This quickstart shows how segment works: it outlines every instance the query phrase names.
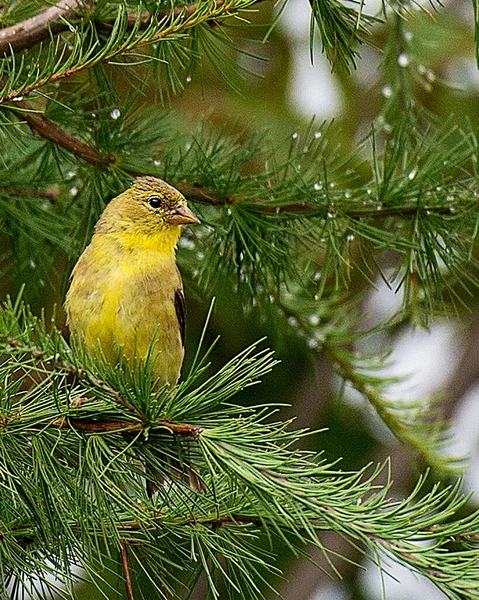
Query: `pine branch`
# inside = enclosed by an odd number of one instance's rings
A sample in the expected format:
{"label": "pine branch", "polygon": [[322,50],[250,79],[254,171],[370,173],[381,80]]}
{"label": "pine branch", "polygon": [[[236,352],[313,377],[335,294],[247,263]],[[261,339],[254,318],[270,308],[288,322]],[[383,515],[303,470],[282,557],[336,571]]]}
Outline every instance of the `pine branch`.
{"label": "pine branch", "polygon": [[131,578],[128,558],[127,549],[127,544],[125,540],[121,540],[120,544],[123,567],[125,577],[125,581],[128,600],[135,600],[134,596],[132,583]]}
{"label": "pine branch", "polygon": [[33,132],[70,152],[75,156],[97,167],[102,168],[112,164],[116,161],[116,157],[112,155],[107,157],[103,156],[92,147],[78,138],[67,132],[43,114],[36,111],[32,105],[25,101],[18,100],[13,103],[4,106],[12,111],[23,120],[27,122]]}
{"label": "pine branch", "polygon": [[[20,23],[0,29],[0,54],[15,52],[31,48],[40,43],[49,39],[58,34],[68,30],[72,19],[83,16],[85,8],[95,8],[96,0],[61,0],[59,3]],[[180,7],[176,7],[171,10],[164,10],[154,15],[146,11],[140,14],[130,12],[128,16],[126,32],[136,28],[140,31],[144,30],[151,24],[152,18],[159,22],[166,18],[177,17],[190,18],[200,7],[196,4],[187,5]],[[111,32],[113,24],[99,21],[95,23],[97,30]],[[224,4],[225,0],[218,0],[215,4],[219,7]],[[254,0],[258,3],[265,0]]]}
{"label": "pine branch", "polygon": [[[4,104],[17,98],[26,96],[48,84],[52,84],[58,81],[101,63],[110,61],[121,55],[152,44],[156,42],[177,38],[180,34],[185,33],[201,24],[236,16],[238,12],[253,4],[258,0],[220,0],[206,4],[196,5],[191,12],[182,12],[177,16],[171,9],[166,17],[160,22],[149,22],[145,30],[141,31],[142,18],[138,15],[133,28],[127,32],[128,20],[128,13],[120,11],[114,25],[115,37],[110,37],[106,44],[97,51],[97,39],[86,43],[83,35],[78,30],[71,53],[65,62],[54,62],[55,69],[46,76],[42,76],[40,69],[26,78],[23,83],[18,84],[15,73],[10,74],[0,96],[0,104]],[[17,85],[16,89],[11,89],[12,85]]]}
{"label": "pine branch", "polygon": [[32,17],[14,25],[0,29],[0,54],[8,54],[30,48],[41,42],[46,40],[59,33],[68,30],[69,25],[68,21],[76,18],[83,13],[86,8],[92,7],[96,0],[62,0],[55,5],[52,6]]}
{"label": "pine branch", "polygon": [[[175,435],[197,439],[204,429],[200,426],[175,423],[168,421],[159,421],[152,423],[141,423],[134,421],[90,421],[83,419],[64,418],[46,423],[39,423],[37,427],[42,428],[49,424],[49,423],[55,427],[65,428],[69,427],[76,430],[91,433],[108,433],[120,431],[126,433],[139,433],[156,430],[162,430],[166,429]],[[1,423],[7,425],[6,421]]]}
{"label": "pine branch", "polygon": [[[226,577],[226,585],[245,598],[260,598],[261,569],[271,570],[270,560],[252,540],[253,533],[285,544],[295,552],[311,542],[329,557],[317,534],[323,530],[333,531],[376,556],[378,551],[392,554],[397,561],[425,576],[452,598],[470,589],[469,581],[478,577],[476,539],[479,529],[479,513],[463,519],[456,516],[466,500],[459,492],[459,485],[444,490],[437,486],[421,497],[422,479],[408,498],[392,500],[388,485],[377,484],[380,468],[368,476],[365,471],[346,473],[308,453],[293,449],[308,432],[290,430],[290,423],[272,423],[267,411],[233,406],[228,400],[272,367],[271,355],[246,350],[208,379],[196,383],[207,367],[201,360],[180,386],[151,396],[148,370],[132,373],[126,364],[120,369],[68,347],[56,331],[50,332],[19,305],[6,305],[0,313],[0,339],[6,358],[0,365],[4,386],[0,395],[2,415],[0,445],[3,484],[0,496],[1,559],[23,581],[38,574],[47,559],[53,576],[63,578],[74,556],[93,574],[95,564],[123,544],[128,548],[127,565],[122,555],[126,579],[133,566],[130,556],[137,558],[159,590],[170,586],[174,572],[196,569],[197,556],[212,586],[219,572]],[[73,435],[57,422],[121,422],[126,407],[110,389],[118,390],[123,398],[134,394],[139,405],[144,401],[164,414],[188,415],[202,431],[197,436],[189,430],[185,443],[193,455],[188,459],[153,425],[146,440],[142,435],[126,436],[114,430],[103,435]],[[171,482],[154,500],[146,498],[144,462],[161,474],[172,461],[187,461],[197,468],[207,487],[201,494],[169,470]],[[105,386],[85,377],[70,382],[66,365],[72,365],[78,375],[80,362]],[[26,571],[22,551],[23,540],[28,540],[31,561]],[[447,549],[453,535],[461,547],[453,552]],[[430,541],[435,545],[417,550],[415,543]],[[221,593],[213,586],[212,597],[218,599]],[[88,395],[92,402],[79,401]],[[479,597],[474,589],[469,598]]]}
{"label": "pine branch", "polygon": [[[238,202],[245,206],[249,212],[273,216],[284,215],[327,218],[331,206],[315,205],[307,202],[287,204],[282,203],[274,204],[268,199],[255,198],[252,202],[247,198],[227,196],[198,184],[192,184],[182,181],[171,181],[189,200],[212,206],[231,206]],[[25,101],[15,101],[15,103],[6,104],[5,108],[9,109],[27,122],[33,131],[49,141],[64,148],[77,158],[84,160],[99,168],[104,168],[115,164],[118,159],[113,153],[106,157],[101,154],[90,145],[75,137],[38,111],[29,103]],[[359,220],[363,218],[372,217],[376,219],[394,217],[407,218],[422,214],[450,215],[452,210],[449,206],[429,204],[417,204],[413,206],[382,206],[379,210],[375,207],[345,208],[340,211],[345,218]],[[133,176],[137,177],[151,174],[150,170],[141,171],[123,166],[123,170]]]}
{"label": "pine branch", "polygon": [[32,189],[20,188],[8,187],[0,186],[0,194],[2,194],[13,197],[25,197],[29,198],[34,197],[54,202],[59,199],[60,191],[58,187],[45,190]]}
{"label": "pine branch", "polygon": [[[436,415],[431,414],[431,407],[423,402],[401,406],[400,402],[389,402],[380,391],[389,382],[366,375],[355,367],[350,354],[325,341],[323,348],[326,357],[331,363],[339,375],[367,399],[374,408],[381,419],[397,439],[407,446],[413,448],[427,466],[445,473],[456,473],[464,468],[464,459],[453,457],[445,456],[444,451],[448,438],[446,424]],[[428,407],[429,411],[424,410]]]}

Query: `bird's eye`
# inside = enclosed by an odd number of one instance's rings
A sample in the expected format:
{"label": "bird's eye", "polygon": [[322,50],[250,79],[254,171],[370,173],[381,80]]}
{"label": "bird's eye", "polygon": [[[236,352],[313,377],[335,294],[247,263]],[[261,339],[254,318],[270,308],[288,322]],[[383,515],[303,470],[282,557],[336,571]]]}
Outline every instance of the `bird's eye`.
{"label": "bird's eye", "polygon": [[162,206],[162,202],[160,198],[157,196],[151,196],[148,200],[149,203],[152,208],[159,208]]}

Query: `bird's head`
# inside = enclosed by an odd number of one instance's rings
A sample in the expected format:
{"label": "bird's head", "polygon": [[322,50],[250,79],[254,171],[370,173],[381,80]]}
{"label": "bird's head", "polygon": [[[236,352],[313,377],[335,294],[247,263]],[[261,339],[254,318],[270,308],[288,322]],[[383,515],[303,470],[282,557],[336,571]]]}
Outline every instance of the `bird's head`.
{"label": "bird's head", "polygon": [[130,188],[112,200],[106,208],[96,227],[96,231],[102,233],[113,233],[128,236],[154,236],[163,234],[178,240],[181,225],[199,223],[198,219],[187,205],[186,199],[178,190],[161,179],[149,176],[136,178]]}

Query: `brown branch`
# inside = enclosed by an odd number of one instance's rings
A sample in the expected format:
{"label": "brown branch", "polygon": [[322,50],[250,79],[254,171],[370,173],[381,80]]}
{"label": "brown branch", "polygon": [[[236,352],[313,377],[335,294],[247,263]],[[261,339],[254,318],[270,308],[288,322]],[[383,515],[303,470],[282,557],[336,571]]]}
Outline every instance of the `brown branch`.
{"label": "brown branch", "polygon": [[[210,518],[205,518],[205,515],[192,515],[184,519],[174,519],[174,523],[194,524],[198,524],[213,528],[217,528],[228,525],[247,524],[254,525],[259,527],[263,526],[265,521],[257,517],[238,514],[234,514],[230,515],[224,515],[220,517]],[[139,531],[145,529],[145,525],[137,521],[132,521],[118,525],[117,528],[120,531]],[[165,515],[159,511],[158,515],[160,518]]]}
{"label": "brown branch", "polygon": [[[125,431],[132,433],[144,431],[148,428],[159,429],[167,429],[173,434],[185,437],[193,437],[196,441],[205,428],[198,425],[175,423],[165,420],[161,420],[151,423],[145,422],[145,417],[141,411],[128,400],[123,397],[121,393],[110,386],[103,380],[93,377],[84,369],[79,369],[59,359],[55,362],[65,370],[67,375],[84,379],[103,389],[111,395],[116,403],[128,409],[137,417],[139,421],[103,421],[64,417],[50,421],[49,424],[60,428],[71,427],[77,430],[95,433]],[[9,347],[31,354],[36,361],[46,359],[47,364],[53,360],[43,351],[22,345],[19,341],[11,337],[7,341]],[[80,406],[88,402],[89,398],[82,398],[77,400],[76,406]],[[45,426],[41,423],[40,428]]]}
{"label": "brown branch", "polygon": [[89,145],[61,128],[42,113],[36,112],[32,105],[24,101],[18,101],[4,106],[14,112],[22,119],[26,121],[33,132],[57,145],[62,147],[77,157],[84,160],[97,167],[106,167],[116,161],[116,157],[112,155],[108,156],[103,156]]}
{"label": "brown branch", "polygon": [[[86,68],[90,68],[100,62],[107,62],[119,55],[164,39],[201,24],[227,17],[234,16],[239,9],[234,6],[234,0],[218,0],[209,12],[202,11],[201,5],[192,5],[192,11],[184,11],[180,13],[184,18],[170,20],[166,28],[157,32],[146,38],[139,37],[135,42],[127,39],[124,43],[111,48],[107,53],[96,58],[73,66],[42,78],[29,85],[11,91],[0,98],[0,104],[4,104],[13,100],[19,96],[26,96],[35,90],[45,85],[70,77]],[[198,11],[197,19],[193,18]],[[252,0],[253,3],[261,0]]]}
{"label": "brown branch", "polygon": [[[135,421],[103,421],[64,417],[49,421],[49,425],[61,428],[72,428],[78,431],[83,431],[89,433],[110,433],[119,431],[127,433],[139,433],[147,430],[166,429],[175,435],[186,437],[191,437],[196,440],[205,429],[198,425],[194,425],[178,423],[173,423],[169,421],[163,420],[156,421],[152,423],[146,423]],[[43,428],[45,424],[39,424],[39,427]]]}
{"label": "brown branch", "polygon": [[0,54],[5,54],[22,50],[27,49],[59,33],[68,29],[68,25],[66,21],[76,18],[87,7],[93,5],[93,0],[62,0],[57,4],[52,6],[32,17],[14,25],[0,29]]}
{"label": "brown branch", "polygon": [[[61,0],[59,3],[22,22],[0,30],[0,54],[5,54],[30,48],[41,42],[49,39],[53,36],[68,30],[68,21],[80,16],[85,8],[94,6],[96,2],[92,0]],[[127,31],[131,31],[135,26],[140,30],[144,30],[149,26],[155,16],[148,12],[140,13],[132,13],[128,15]],[[177,18],[181,16],[188,18],[194,14],[199,7],[195,4],[185,6],[159,12],[155,19],[159,21],[169,17]],[[110,32],[114,24],[97,22],[95,26],[98,30]],[[218,0],[215,6],[219,7],[223,5],[225,0]]]}
{"label": "brown branch", "polygon": [[15,197],[38,198],[49,200],[53,202],[59,197],[60,193],[60,188],[57,186],[51,188],[47,190],[37,190],[22,188],[14,188],[10,187],[0,186],[0,194],[4,194],[8,196]]}
{"label": "brown branch", "polygon": [[108,392],[114,399],[117,403],[130,411],[142,421],[144,420],[144,416],[142,412],[128,400],[123,397],[121,393],[110,386],[105,381],[91,376],[88,372],[83,369],[76,369],[69,365],[64,365],[72,375],[76,374],[82,379],[87,379],[94,384]]}
{"label": "brown branch", "polygon": [[133,590],[132,584],[129,567],[126,543],[123,539],[120,542],[123,569],[125,576],[125,582],[128,600],[135,600]]}
{"label": "brown branch", "polygon": [[[99,168],[104,168],[117,162],[116,155],[104,156],[88,144],[77,138],[46,117],[43,113],[37,113],[31,104],[22,100],[4,105],[27,122],[33,132],[50,141],[64,148],[78,158],[82,159]],[[382,207],[379,211],[375,208],[344,209],[344,217],[351,219],[371,218],[404,217],[414,216],[420,213],[433,213],[439,215],[448,215],[452,213],[449,207],[439,206],[415,206],[406,207]],[[298,203],[271,205],[264,200],[259,199],[243,205],[249,211],[267,215],[306,215],[326,218],[329,210],[327,206],[321,206],[308,203]],[[198,184],[192,184],[185,182],[172,182],[185,197],[192,201],[215,206],[233,205],[236,201],[235,196],[227,196]],[[147,175],[152,173],[122,167],[124,171],[135,177]],[[342,216],[339,211],[338,218]]]}

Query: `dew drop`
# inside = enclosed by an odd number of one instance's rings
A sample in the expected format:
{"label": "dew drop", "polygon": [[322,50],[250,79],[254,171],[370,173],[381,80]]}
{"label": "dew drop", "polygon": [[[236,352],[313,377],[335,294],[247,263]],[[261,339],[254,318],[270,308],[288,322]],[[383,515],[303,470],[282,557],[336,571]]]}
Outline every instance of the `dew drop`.
{"label": "dew drop", "polygon": [[121,111],[117,108],[115,108],[111,111],[110,115],[113,120],[117,120],[121,115]]}
{"label": "dew drop", "polygon": [[294,327],[296,327],[298,326],[298,322],[296,318],[292,316],[291,316],[289,317],[288,318],[288,324]]}
{"label": "dew drop", "polygon": [[387,98],[389,98],[393,95],[393,91],[391,86],[387,85],[382,88],[382,95]]}
{"label": "dew drop", "polygon": [[179,246],[190,250],[194,249],[195,245],[193,241],[185,237],[181,237],[179,241]]}
{"label": "dew drop", "polygon": [[407,67],[409,65],[410,61],[408,56],[404,53],[401,53],[398,58],[398,62],[399,66],[403,67]]}

